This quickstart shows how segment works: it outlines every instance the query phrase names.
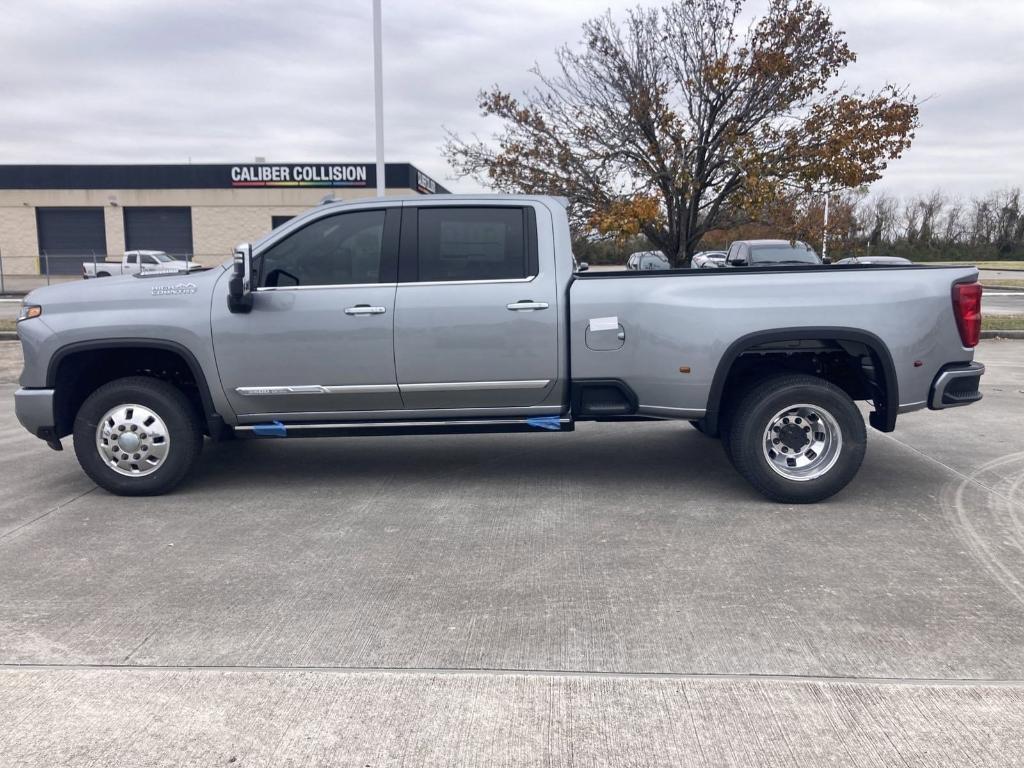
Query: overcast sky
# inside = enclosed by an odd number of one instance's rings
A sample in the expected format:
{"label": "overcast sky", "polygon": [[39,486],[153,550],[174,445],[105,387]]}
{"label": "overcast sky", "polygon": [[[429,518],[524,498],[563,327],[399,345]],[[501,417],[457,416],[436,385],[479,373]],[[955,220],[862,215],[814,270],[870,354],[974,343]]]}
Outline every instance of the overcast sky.
{"label": "overcast sky", "polygon": [[[5,0],[0,30],[0,163],[245,162],[259,155],[272,161],[373,161],[371,0],[262,1],[194,0]],[[901,195],[940,187],[963,196],[1024,182],[1024,2],[1018,0],[836,0],[828,4],[860,60],[843,75],[847,83],[870,89],[889,81],[908,85],[923,99],[922,125],[913,148],[889,170],[881,186]],[[616,14],[637,3],[606,0],[461,0],[457,2],[384,0],[386,154],[389,161],[410,161],[455,191],[474,191],[473,182],[452,180],[439,151],[444,125],[463,133],[490,131],[474,104],[478,89],[496,83],[517,93],[533,82],[527,70],[537,60],[543,67],[559,44],[578,41],[580,22],[611,7]],[[764,3],[752,0],[749,9],[756,12]]]}

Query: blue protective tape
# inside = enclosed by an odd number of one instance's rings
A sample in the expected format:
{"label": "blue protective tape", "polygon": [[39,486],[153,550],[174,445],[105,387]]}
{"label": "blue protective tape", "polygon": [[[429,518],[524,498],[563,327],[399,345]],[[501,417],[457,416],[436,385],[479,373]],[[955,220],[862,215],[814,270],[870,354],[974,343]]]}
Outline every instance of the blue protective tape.
{"label": "blue protective tape", "polygon": [[534,417],[526,419],[528,426],[550,430],[561,430],[561,424],[560,417],[556,416],[543,416],[541,417]]}
{"label": "blue protective tape", "polygon": [[253,433],[258,436],[277,437],[287,437],[287,430],[284,424],[278,421],[266,424],[258,424],[253,426]]}

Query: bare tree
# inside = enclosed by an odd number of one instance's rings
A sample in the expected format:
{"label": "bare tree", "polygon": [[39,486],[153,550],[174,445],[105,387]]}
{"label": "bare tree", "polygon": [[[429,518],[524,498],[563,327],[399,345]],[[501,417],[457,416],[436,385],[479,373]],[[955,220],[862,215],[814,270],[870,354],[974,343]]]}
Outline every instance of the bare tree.
{"label": "bare tree", "polygon": [[919,210],[920,218],[918,237],[923,244],[930,244],[934,236],[934,232],[945,205],[945,199],[940,191],[936,190],[931,193],[917,199],[916,204]]}
{"label": "bare tree", "polygon": [[444,150],[457,175],[469,175],[500,190],[564,195],[571,199],[574,228],[621,235],[643,234],[678,264],[688,259],[700,239],[712,228],[740,222],[781,195],[827,189],[854,188],[879,178],[886,164],[909,146],[919,119],[915,99],[892,84],[873,94],[831,86],[836,75],[856,58],[824,6],[812,0],[770,0],[767,11],[744,32],[736,30],[743,0],[677,0],[663,9],[633,9],[621,26],[607,14],[584,24],[582,49],[563,47],[557,53],[557,71],[551,76],[533,68],[539,84],[518,99],[496,86],[478,96],[482,114],[500,118],[505,128],[490,141],[465,140],[450,132]]}
{"label": "bare tree", "polygon": [[899,205],[898,201],[891,195],[880,194],[867,200],[864,205],[865,211],[861,214],[860,218],[868,229],[862,236],[868,246],[876,247],[882,243],[891,241],[895,236]]}
{"label": "bare tree", "polygon": [[955,198],[950,201],[945,215],[942,236],[944,242],[950,244],[958,244],[964,241],[966,233],[966,225],[964,221],[964,213],[962,200]]}
{"label": "bare tree", "polygon": [[909,243],[913,244],[918,242],[920,231],[920,223],[921,209],[917,197],[904,202],[902,211],[903,233],[903,238]]}

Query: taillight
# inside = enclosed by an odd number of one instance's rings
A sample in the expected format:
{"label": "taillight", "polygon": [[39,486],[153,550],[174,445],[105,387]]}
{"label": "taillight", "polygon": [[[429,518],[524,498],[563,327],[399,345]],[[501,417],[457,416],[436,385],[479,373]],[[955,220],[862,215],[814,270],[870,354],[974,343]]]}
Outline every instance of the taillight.
{"label": "taillight", "polygon": [[982,286],[977,282],[954,284],[952,297],[954,314],[961,339],[964,347],[974,347],[979,343],[982,318],[981,308],[982,292]]}

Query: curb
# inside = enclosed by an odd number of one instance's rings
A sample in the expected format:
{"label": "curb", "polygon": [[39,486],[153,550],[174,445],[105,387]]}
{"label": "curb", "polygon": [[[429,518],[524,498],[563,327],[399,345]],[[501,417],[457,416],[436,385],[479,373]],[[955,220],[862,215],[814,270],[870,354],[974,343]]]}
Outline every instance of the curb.
{"label": "curb", "polygon": [[1024,288],[1024,287],[998,286],[986,285],[985,283],[981,283],[983,290],[988,293],[1013,292],[1021,292]]}
{"label": "curb", "polygon": [[983,330],[981,333],[981,339],[1024,339],[1024,330]]}
{"label": "curb", "polygon": [[0,341],[17,341],[18,339],[17,333],[13,331],[0,331]]}

